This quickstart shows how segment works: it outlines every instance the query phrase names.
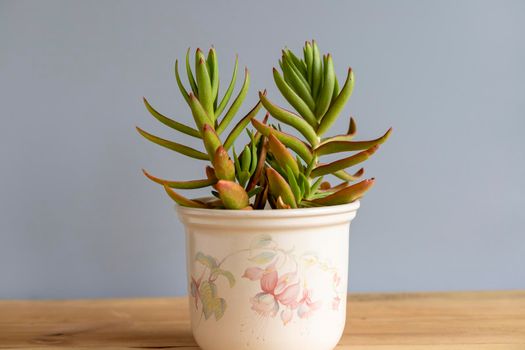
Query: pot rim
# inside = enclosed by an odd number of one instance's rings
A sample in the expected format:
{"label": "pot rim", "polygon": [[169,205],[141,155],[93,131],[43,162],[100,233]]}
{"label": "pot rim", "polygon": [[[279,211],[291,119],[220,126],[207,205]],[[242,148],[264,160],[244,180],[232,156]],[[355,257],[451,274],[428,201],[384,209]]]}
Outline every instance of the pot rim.
{"label": "pot rim", "polygon": [[357,200],[347,204],[308,208],[284,209],[243,210],[225,209],[219,209],[197,208],[186,207],[175,204],[175,208],[178,213],[184,215],[193,215],[209,217],[215,217],[256,218],[268,218],[266,219],[292,217],[297,218],[330,215],[354,212],[360,207],[360,201]]}

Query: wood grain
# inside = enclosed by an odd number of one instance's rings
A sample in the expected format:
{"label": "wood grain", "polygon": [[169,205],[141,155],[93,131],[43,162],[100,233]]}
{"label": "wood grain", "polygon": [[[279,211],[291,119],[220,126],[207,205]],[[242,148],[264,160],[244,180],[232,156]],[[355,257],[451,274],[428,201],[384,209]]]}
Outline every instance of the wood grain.
{"label": "wood grain", "polygon": [[[501,292],[379,294],[355,294],[349,296],[347,324],[344,335],[337,349],[392,350],[443,350],[448,349],[467,350],[525,350],[525,291],[505,291]],[[66,301],[0,301],[0,349],[13,348],[78,348],[87,347],[107,349],[165,349],[194,350],[198,349],[192,337],[188,319],[187,299],[183,298],[159,298],[151,299],[84,300]]]}

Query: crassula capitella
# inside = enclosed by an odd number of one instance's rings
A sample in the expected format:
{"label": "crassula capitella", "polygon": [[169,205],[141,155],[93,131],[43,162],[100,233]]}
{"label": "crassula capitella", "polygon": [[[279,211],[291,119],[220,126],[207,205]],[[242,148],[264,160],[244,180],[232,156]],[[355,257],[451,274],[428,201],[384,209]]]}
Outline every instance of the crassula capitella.
{"label": "crassula capitella", "polygon": [[[151,180],[163,186],[168,195],[179,205],[200,208],[233,209],[263,209],[269,206],[275,209],[285,209],[334,205],[350,203],[362,197],[374,183],[374,178],[359,181],[364,173],[363,167],[351,174],[346,170],[367,160],[391,134],[391,127],[381,138],[365,141],[354,141],[356,130],[355,120],[350,117],[348,129],[345,133],[328,137],[324,136],[341,114],[354,89],[354,72],[349,68],[343,86],[339,86],[331,54],[321,55],[316,42],[305,42],[301,58],[288,49],[284,49],[279,64],[281,71],[273,68],[273,77],[278,90],[296,112],[275,105],[267,96],[265,91],[259,93],[259,102],[227,132],[228,127],[236,116],[247,94],[249,86],[249,72],[245,69],[244,81],[235,99],[230,103],[237,78],[238,62],[236,58],[231,81],[221,98],[219,90],[219,71],[216,51],[212,46],[207,56],[198,48],[195,53],[194,70],[191,66],[189,49],[186,55],[185,69],[190,88],[186,88],[180,77],[178,60],[175,64],[175,77],[181,93],[187,103],[194,120],[194,127],[185,125],[158,112],[144,99],[147,110],[159,121],[169,127],[187,135],[202,140],[204,150],[197,150],[183,144],[163,139],[137,128],[140,134],[150,141],[186,156],[210,163],[202,169],[206,177],[199,180],[175,181],[158,178],[143,170],[144,174]],[[207,200],[190,199],[176,191],[201,188],[212,186],[213,197]],[[238,155],[233,146],[238,136],[244,132],[249,135],[249,141]],[[319,160],[326,154],[355,152],[328,163],[323,163]],[[340,179],[341,183],[333,186],[323,179],[328,174]],[[282,131],[281,123],[295,130],[303,139]],[[262,106],[267,112],[262,122],[255,118]],[[277,120],[278,124],[268,123],[269,115]],[[250,122],[254,130],[249,129]]]}

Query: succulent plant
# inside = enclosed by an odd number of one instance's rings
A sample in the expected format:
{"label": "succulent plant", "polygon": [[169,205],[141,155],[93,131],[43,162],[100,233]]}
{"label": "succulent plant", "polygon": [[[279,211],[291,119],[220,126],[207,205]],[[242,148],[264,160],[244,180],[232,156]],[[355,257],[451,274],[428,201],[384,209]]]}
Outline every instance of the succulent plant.
{"label": "succulent plant", "polygon": [[[169,196],[180,205],[194,207],[205,208],[252,209],[249,205],[249,197],[257,193],[252,184],[247,192],[244,187],[256,172],[258,161],[258,142],[262,141],[260,135],[250,134],[250,142],[238,157],[235,153],[233,161],[228,153],[237,137],[244,131],[252,118],[257,114],[261,107],[260,101],[255,105],[248,114],[239,120],[226,137],[222,136],[236,115],[246,96],[250,82],[249,71],[245,69],[244,81],[240,90],[228,109],[226,109],[233,94],[237,78],[238,62],[236,58],[231,80],[223,96],[219,99],[219,70],[216,50],[212,47],[207,56],[198,48],[195,53],[194,75],[190,61],[190,49],[186,55],[186,73],[192,91],[187,91],[180,76],[177,60],[175,64],[175,77],[181,93],[188,105],[194,120],[195,127],[188,126],[162,114],[152,107],[144,97],[144,103],[150,114],[163,124],[179,132],[202,140],[204,147],[203,151],[153,135],[137,127],[137,131],[148,140],[159,145],[192,158],[209,161],[212,165],[205,168],[206,178],[187,181],[174,181],[158,178],[143,170],[144,174],[151,180],[162,185]],[[195,189],[212,186],[217,200],[207,201],[190,199],[178,193],[173,189]]]}
{"label": "succulent plant", "polygon": [[[356,130],[355,120],[350,118],[347,132],[336,136],[323,137],[340,115],[353,90],[354,84],[354,74],[350,68],[344,84],[340,89],[335,73],[332,57],[328,54],[321,57],[317,44],[313,41],[305,43],[302,59],[288,49],[284,49],[279,63],[282,73],[274,68],[273,75],[277,88],[296,112],[289,111],[271,102],[266,95],[266,91],[259,92],[259,101],[231,130],[225,138],[223,134],[236,115],[246,96],[249,85],[249,74],[246,68],[243,86],[230,106],[226,111],[235,86],[238,64],[236,59],[230,83],[223,96],[219,100],[219,75],[216,50],[212,47],[206,57],[200,49],[195,50],[195,76],[190,63],[190,49],[186,55],[186,71],[191,91],[186,90],[179,73],[178,60],[175,64],[175,75],[178,86],[192,113],[195,127],[185,125],[158,112],[144,99],[147,110],[160,122],[177,131],[202,140],[204,147],[203,151],[155,136],[137,127],[140,134],[152,142],[192,158],[208,161],[212,164],[205,167],[206,178],[187,181],[172,181],[158,178],[143,170],[144,174],[151,180],[162,185],[170,197],[180,205],[201,208],[252,209],[264,209],[268,202],[273,209],[283,209],[335,205],[349,203],[362,197],[374,183],[373,178],[350,185],[364,175],[363,167],[353,174],[348,173],[346,169],[364,162],[388,139],[392,129],[377,139],[365,141],[354,141]],[[189,199],[173,189],[193,189],[213,186],[212,194],[217,198],[210,200]],[[281,124],[268,125],[269,115],[294,129],[303,136],[304,140],[282,131]],[[234,142],[244,130],[249,135],[249,141],[238,155],[233,147]],[[327,163],[320,163],[320,157],[340,152],[358,152],[352,155]],[[323,180],[326,175],[334,175],[343,181],[335,187]],[[255,117],[263,105],[267,111],[264,121],[259,121]],[[246,128],[251,121],[256,131],[252,132]]]}
{"label": "succulent plant", "polygon": [[[315,41],[305,43],[302,59],[288,49],[284,49],[279,63],[282,73],[273,68],[274,81],[281,94],[296,111],[295,113],[276,105],[263,92],[259,94],[260,100],[267,111],[278,121],[291,127],[304,137],[305,141],[282,131],[280,126],[271,126],[252,119],[253,126],[262,134],[268,138],[269,150],[267,159],[266,176],[269,186],[268,200],[273,208],[290,208],[333,205],[349,203],[363,196],[374,183],[374,178],[367,179],[352,185],[350,183],[361,178],[364,173],[363,167],[353,174],[348,173],[345,169],[360,164],[376,152],[378,146],[386,141],[393,130],[389,128],[384,135],[374,140],[360,141],[353,141],[356,131],[356,122],[351,117],[347,133],[329,137],[323,137],[340,115],[352,93],[354,85],[353,69],[349,69],[344,85],[340,88],[335,74],[332,56],[328,54],[322,56]],[[356,151],[357,153],[329,163],[320,163],[319,157],[330,154]],[[335,187],[322,180],[325,175],[333,175],[344,181]],[[291,151],[297,155],[295,158]]]}

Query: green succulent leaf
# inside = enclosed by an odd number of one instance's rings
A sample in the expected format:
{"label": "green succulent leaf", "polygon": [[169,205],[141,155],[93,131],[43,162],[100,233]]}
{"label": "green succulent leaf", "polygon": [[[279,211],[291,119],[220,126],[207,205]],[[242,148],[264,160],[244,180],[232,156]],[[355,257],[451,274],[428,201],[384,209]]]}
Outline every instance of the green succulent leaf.
{"label": "green succulent leaf", "polygon": [[163,184],[164,188],[167,194],[178,204],[185,207],[202,208],[206,208],[206,206],[204,203],[189,199],[181,195],[174,191],[166,184]]}
{"label": "green succulent leaf", "polygon": [[313,55],[313,73],[311,87],[312,85],[312,95],[314,99],[316,99],[321,86],[322,74],[323,70],[322,65],[322,61],[320,53],[317,45],[315,41],[312,41]]}
{"label": "green succulent leaf", "polygon": [[[311,93],[310,85],[308,81],[308,77],[305,70],[300,67],[302,66],[306,67],[304,62],[297,63],[298,58],[292,53],[288,49],[288,53],[285,51],[283,51],[282,61],[284,66],[281,68],[284,72],[290,70],[294,72],[297,78],[301,81],[303,85],[307,87],[309,92]],[[292,54],[295,58],[291,57]]]}
{"label": "green succulent leaf", "polygon": [[245,78],[243,84],[239,93],[227,112],[221,121],[217,129],[217,133],[220,135],[228,126],[242,104],[245,98],[249,88],[250,82],[250,77],[248,69],[246,67],[245,72]]}
{"label": "green succulent leaf", "polygon": [[301,76],[305,77],[307,76],[306,65],[304,61],[303,61],[294,54],[291,50],[287,49],[285,49],[284,51],[283,49],[283,54],[293,65],[298,71]]}
{"label": "green succulent leaf", "polygon": [[190,48],[188,48],[186,55],[186,70],[189,82],[194,95],[199,96],[197,85],[191,68],[190,61]]}
{"label": "green succulent leaf", "polygon": [[247,207],[249,204],[249,198],[247,192],[238,184],[232,181],[220,180],[215,184],[216,191],[218,191],[221,199],[226,209],[241,209]]}
{"label": "green succulent leaf", "polygon": [[338,205],[343,204],[350,203],[360,198],[372,187],[374,183],[374,179],[372,178],[360,182],[354,185],[343,188],[336,192],[325,197],[313,200],[314,203],[324,205]]}
{"label": "green succulent leaf", "polygon": [[334,141],[350,141],[355,137],[356,133],[357,133],[355,120],[351,117],[350,119],[349,126],[348,130],[346,134],[337,135],[335,136],[322,139],[318,147],[326,143]]}
{"label": "green succulent leaf", "polygon": [[262,187],[257,187],[247,192],[249,197],[250,198],[260,193],[263,189]]}
{"label": "green succulent leaf", "polygon": [[251,149],[246,145],[243,150],[240,156],[240,158],[241,170],[249,174],[249,171],[251,163]]}
{"label": "green succulent leaf", "polygon": [[233,162],[228,155],[226,151],[223,146],[218,146],[212,160],[212,162],[214,169],[214,173],[217,178],[222,180],[235,181],[235,166]]}
{"label": "green succulent leaf", "polygon": [[306,41],[303,49],[304,57],[306,65],[307,71],[307,80],[310,86],[312,85],[313,71],[313,49],[310,42]]}
{"label": "green succulent leaf", "polygon": [[136,127],[137,131],[145,138],[154,143],[192,158],[204,160],[210,160],[207,154],[199,151],[187,146],[171,141],[163,139],[154,135],[150,134],[138,127]]}
{"label": "green succulent leaf", "polygon": [[217,134],[213,128],[213,127],[208,124],[204,124],[203,129],[203,142],[206,149],[211,160],[214,157],[217,149],[219,147],[222,145],[220,140]]}
{"label": "green succulent leaf", "polygon": [[247,115],[240,120],[233,128],[227,137],[225,143],[224,141],[224,146],[226,150],[230,150],[229,149],[237,138],[250,122],[257,114],[261,108],[262,104],[259,100],[258,102]]}
{"label": "green succulent leaf", "polygon": [[198,130],[192,128],[184,124],[178,122],[174,120],[163,115],[154,109],[144,97],[143,99],[144,103],[147,109],[153,117],[154,117],[159,121],[167,126],[172,128],[183,133],[193,137],[200,138],[200,134]]}
{"label": "green succulent leaf", "polygon": [[252,125],[263,135],[267,137],[271,133],[285,145],[296,153],[306,162],[310,162],[313,156],[309,146],[299,139],[294,136],[288,134],[273,128],[260,122],[256,119],[252,119]]}
{"label": "green succulent leaf", "polygon": [[207,187],[216,183],[218,179],[204,179],[200,180],[180,181],[175,181],[158,178],[150,174],[144,169],[142,169],[145,176],[154,182],[162,185],[166,185],[171,188],[180,189],[194,189]]}
{"label": "green succulent leaf", "polygon": [[286,178],[290,187],[295,198],[296,203],[300,203],[302,199],[302,192],[296,178],[297,175],[294,174],[292,170],[289,166],[286,166]]}
{"label": "green succulent leaf", "polygon": [[302,173],[300,173],[299,176],[298,181],[299,185],[301,188],[301,195],[303,198],[307,198],[309,197],[311,192],[311,188],[310,183],[307,177]]}
{"label": "green succulent leaf", "polygon": [[176,81],[180,91],[184,98],[187,103],[189,104],[189,97],[188,93],[181,80],[178,68],[178,60],[176,60],[175,65],[175,73]]}
{"label": "green succulent leaf", "polygon": [[239,175],[241,172],[242,171],[240,162],[237,154],[234,147],[233,151],[234,163],[237,178],[239,181]]}
{"label": "green succulent leaf", "polygon": [[[253,188],[258,185],[262,186],[263,184],[264,177],[262,176],[265,165],[267,153],[268,146],[267,145],[267,140],[266,138],[261,141],[259,153],[257,156],[257,163],[255,169],[252,173],[251,177],[246,188],[248,190],[254,189]],[[264,190],[263,195],[264,197]]]}
{"label": "green succulent leaf", "polygon": [[297,206],[293,192],[289,185],[286,181],[276,170],[271,168],[266,168],[266,174],[268,179],[269,185],[269,190],[273,197],[277,199],[280,196],[284,202],[292,208],[296,208]]}
{"label": "green succulent leaf", "polygon": [[288,167],[292,172],[294,176],[298,176],[300,171],[299,166],[296,160],[288,150],[284,144],[280,142],[278,138],[270,132],[269,137],[269,149],[272,154],[275,158],[275,159],[282,169],[286,169]]}
{"label": "green succulent leaf", "polygon": [[198,48],[197,52],[196,73],[199,92],[198,97],[200,102],[210,119],[214,121],[215,117],[213,105],[214,101],[214,97],[212,94],[212,89],[210,77],[206,60],[202,52]]}
{"label": "green succulent leaf", "polygon": [[210,74],[211,85],[212,91],[212,96],[214,104],[214,108],[217,101],[219,85],[219,78],[218,61],[217,57],[216,50],[212,47],[209,51],[207,60],[208,70]]}
{"label": "green succulent leaf", "polygon": [[338,172],[333,173],[333,175],[347,182],[352,182],[357,180],[361,178],[364,173],[364,168],[360,168],[356,173],[352,174],[350,174],[344,170],[336,171]]}
{"label": "green succulent leaf", "polygon": [[368,149],[376,145],[380,145],[384,143],[389,137],[391,133],[392,129],[390,128],[384,135],[376,139],[368,141],[333,141],[325,143],[321,145],[314,150],[315,154],[319,155],[323,155],[341,152],[354,151],[363,150]]}
{"label": "green succulent leaf", "polygon": [[[303,75],[302,70],[297,67],[294,63],[292,59],[285,54],[283,54],[282,59],[281,69],[285,78],[287,82],[292,82],[292,72],[295,79],[293,80],[298,80],[301,84],[306,87],[311,97],[311,91],[310,86],[307,79],[307,76]],[[313,98],[311,98],[311,102],[313,102]]]}
{"label": "green succulent leaf", "polygon": [[326,63],[324,67],[324,77],[323,84],[318,97],[315,110],[315,115],[317,119],[321,119],[324,115],[328,109],[330,105],[332,100],[332,96],[334,89],[334,85],[335,75],[333,63],[331,56],[328,54],[326,58]]}
{"label": "green succulent leaf", "polygon": [[274,80],[278,88],[281,93],[285,98],[294,108],[313,128],[317,128],[317,121],[314,114],[305,101],[288,85],[284,79],[274,67],[273,72]]}
{"label": "green succulent leaf", "polygon": [[333,103],[340,92],[340,89],[337,77],[338,76],[334,75],[334,88],[332,96],[331,104]]}
{"label": "green succulent leaf", "polygon": [[229,85],[221,101],[215,111],[215,116],[218,118],[222,113],[229,101],[234,89],[236,80],[238,65],[238,57],[236,56],[234,67],[231,80]]}
{"label": "green succulent leaf", "polygon": [[199,130],[202,130],[205,123],[206,124],[213,125],[214,123],[207,113],[204,108],[196,97],[196,96],[190,93],[189,98],[189,104],[195,123]]}
{"label": "green succulent leaf", "polygon": [[323,179],[322,175],[321,177],[317,178],[310,187],[310,192],[311,194],[316,193],[323,180]]}
{"label": "green succulent leaf", "polygon": [[310,87],[306,79],[298,74],[291,66],[288,61],[289,60],[284,60],[283,67],[282,66],[283,75],[285,79],[301,99],[305,102],[311,112],[315,110],[315,102],[311,94]]}
{"label": "green succulent leaf", "polygon": [[345,84],[338,95],[324,115],[317,130],[317,134],[320,136],[326,132],[330,128],[337,118],[344,107],[346,103],[350,97],[352,93],[354,85],[354,77],[352,69],[349,68],[347,78]]}
{"label": "green succulent leaf", "polygon": [[268,100],[266,96],[259,92],[259,97],[263,105],[273,117],[284,123],[293,127],[301,133],[308,141],[312,146],[316,146],[319,142],[319,139],[315,131],[310,124],[304,120],[304,119],[293,113],[275,105]]}
{"label": "green succulent leaf", "polygon": [[256,139],[252,133],[248,131],[250,138],[250,149],[251,157],[249,171],[250,175],[252,175],[256,169],[258,160],[257,155],[258,151],[257,149],[257,145],[260,139],[261,138]]}
{"label": "green succulent leaf", "polygon": [[376,146],[348,157],[326,164],[318,166],[312,170],[311,175],[312,177],[316,177],[333,173],[342,170],[360,163],[368,159],[377,150],[378,146]]}

